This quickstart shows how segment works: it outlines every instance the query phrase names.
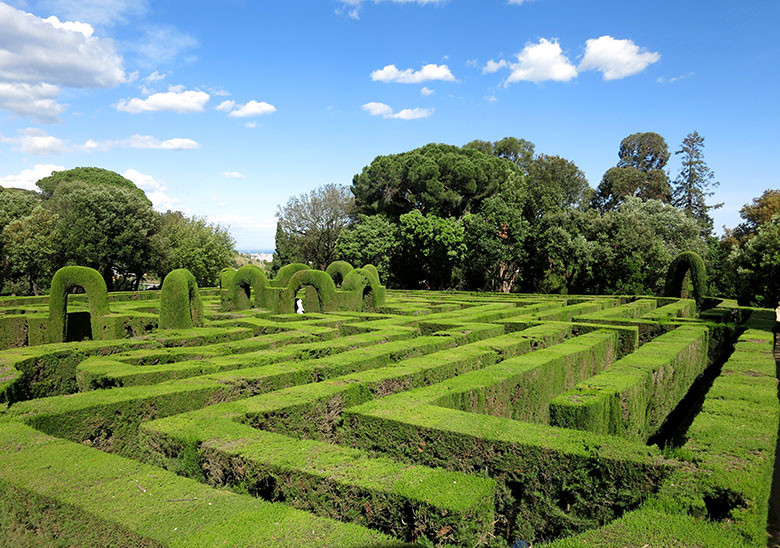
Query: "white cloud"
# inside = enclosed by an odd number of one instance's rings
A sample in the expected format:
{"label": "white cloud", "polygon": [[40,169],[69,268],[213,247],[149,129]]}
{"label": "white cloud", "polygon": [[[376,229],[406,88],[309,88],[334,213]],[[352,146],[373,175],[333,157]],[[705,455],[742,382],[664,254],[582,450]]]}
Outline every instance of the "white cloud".
{"label": "white cloud", "polygon": [[466,66],[473,68],[477,68],[479,63],[478,57],[473,59],[467,60],[465,63]]}
{"label": "white cloud", "polygon": [[563,53],[558,41],[541,38],[537,44],[529,43],[517,56],[518,62],[509,64],[511,72],[504,85],[520,81],[540,82],[548,80],[559,81],[569,81],[577,76],[577,69]]}
{"label": "white cloud", "polygon": [[224,171],[223,173],[222,171],[222,176],[227,178],[234,179],[242,179],[246,176],[239,172],[235,171]]}
{"label": "white cloud", "polygon": [[[252,100],[243,105],[231,105],[232,110],[229,112],[228,117],[239,118],[249,117],[270,114],[277,111],[276,107],[264,101],[259,102],[254,100]],[[232,103],[232,101],[224,101],[220,106],[228,102]]]}
{"label": "white cloud", "polygon": [[249,121],[244,124],[246,128],[252,129],[256,128],[258,124],[257,123],[256,121]]}
{"label": "white cloud", "polygon": [[508,0],[507,4],[508,3],[510,5],[521,5],[525,3],[533,1],[534,0]]}
{"label": "white cloud", "polygon": [[31,169],[26,169],[17,174],[13,174],[0,177],[0,186],[7,188],[19,188],[29,190],[39,190],[35,184],[38,180],[51,175],[54,171],[64,171],[65,167],[52,164],[37,164]]}
{"label": "white cloud", "polygon": [[44,83],[72,87],[113,87],[127,80],[122,59],[118,54],[113,40],[93,37],[93,30],[88,24],[73,22],[61,22],[55,17],[43,19],[0,2],[0,81],[36,84]]}
{"label": "white cloud", "polygon": [[128,16],[135,16],[142,15],[148,11],[148,0],[44,0],[41,5],[50,11],[65,17],[98,25],[125,24],[128,20]]}
{"label": "white cloud", "polygon": [[220,111],[227,112],[231,111],[235,106],[235,101],[231,100],[223,100],[216,108],[216,110]]}
{"label": "white cloud", "polygon": [[413,109],[404,109],[393,115],[391,117],[396,119],[409,120],[417,119],[426,118],[432,115],[434,109],[427,109],[418,107]]}
{"label": "white cloud", "polygon": [[361,108],[372,116],[381,116],[385,118],[408,120],[427,118],[433,114],[434,109],[427,109],[418,107],[413,109],[403,109],[399,112],[395,113],[393,108],[386,104],[377,102],[371,102],[361,106]]}
{"label": "white cloud", "polygon": [[38,84],[16,83],[6,83],[0,82],[0,109],[14,113],[20,116],[26,116],[43,123],[53,123],[58,121],[60,114],[65,110],[65,106],[56,102],[60,92],[59,86],[43,83]]}
{"label": "white cloud", "polygon": [[180,200],[176,198],[171,197],[166,194],[167,186],[156,180],[153,176],[145,174],[131,168],[125,171],[123,176],[131,181],[144,191],[146,195],[152,203],[155,209],[162,211],[176,208]]}
{"label": "white cloud", "polygon": [[150,74],[144,78],[143,77],[143,81],[150,83],[158,81],[160,81],[166,78],[168,74],[166,73],[160,73],[156,70]]}
{"label": "white cloud", "polygon": [[0,136],[0,141],[12,144],[15,150],[23,154],[38,155],[44,156],[64,153],[67,148],[66,143],[62,140],[56,137],[49,135],[43,130],[33,127],[18,130],[19,136],[12,138],[8,138]]}
{"label": "white cloud", "polygon": [[173,138],[162,141],[151,136],[139,135],[137,134],[117,142],[109,142],[109,146],[116,144],[131,148],[148,149],[171,150],[191,150],[200,148],[200,144],[192,139],[184,138]]}
{"label": "white cloud", "polygon": [[656,52],[642,51],[633,41],[625,39],[617,39],[607,35],[594,39],[586,40],[586,48],[584,56],[579,66],[579,71],[598,70],[602,72],[604,80],[621,79],[640,72],[660,59],[660,54]]}
{"label": "white cloud", "polygon": [[506,60],[502,59],[497,62],[492,59],[490,59],[482,69],[482,74],[490,73],[494,73],[501,69],[509,66],[509,64]]}
{"label": "white cloud", "polygon": [[150,95],[144,99],[139,98],[125,99],[120,100],[115,106],[117,110],[134,114],[146,112],[173,111],[182,114],[187,113],[202,112],[210,96],[207,92],[192,90],[182,91],[181,86],[171,86],[168,92],[156,93]]}
{"label": "white cloud", "polygon": [[425,96],[429,96],[435,93],[435,91],[434,90],[429,88],[426,86],[424,86],[420,91],[421,95]]}
{"label": "white cloud", "polygon": [[61,21],[54,16],[43,19],[0,2],[0,109],[48,123],[57,121],[65,106],[57,103],[60,87],[89,88],[108,88],[129,81],[113,40],[95,37],[93,28],[87,23],[75,21]]}
{"label": "white cloud", "polygon": [[392,82],[396,83],[415,84],[436,80],[447,81],[456,81],[455,77],[446,64],[439,65],[433,64],[423,65],[420,70],[416,71],[410,68],[401,71],[393,64],[384,67],[371,73],[371,80],[388,83]]}
{"label": "white cloud", "polygon": [[497,97],[493,96],[489,96],[485,99],[490,103],[494,103],[498,102],[498,101]]}
{"label": "white cloud", "polygon": [[221,214],[217,215],[208,215],[209,221],[234,228],[253,231],[254,230],[262,231],[270,229],[275,229],[277,221],[275,218],[264,219],[260,219],[254,216],[249,216],[237,214]]}
{"label": "white cloud", "polygon": [[386,117],[392,115],[393,111],[392,107],[386,104],[377,102],[371,102],[364,104],[361,108],[372,116],[378,116],[380,115]]}

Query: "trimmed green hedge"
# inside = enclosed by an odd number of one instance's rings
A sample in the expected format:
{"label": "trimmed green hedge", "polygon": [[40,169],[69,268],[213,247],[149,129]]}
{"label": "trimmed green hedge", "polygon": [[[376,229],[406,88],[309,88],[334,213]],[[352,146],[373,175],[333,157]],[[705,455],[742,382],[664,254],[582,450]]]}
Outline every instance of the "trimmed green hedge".
{"label": "trimmed green hedge", "polygon": [[332,278],[325,271],[306,269],[299,269],[291,276],[285,288],[282,292],[279,303],[278,311],[281,313],[295,313],[295,300],[297,292],[304,286],[311,286],[315,288],[317,292],[319,310],[315,311],[324,313],[337,311],[336,288]]}
{"label": "trimmed green hedge", "polygon": [[282,267],[281,267],[276,276],[270,283],[270,287],[286,288],[294,274],[302,270],[308,270],[311,268],[307,265],[302,263],[291,263]]}
{"label": "trimmed green hedge", "polygon": [[686,273],[690,272],[690,280],[693,286],[693,297],[700,309],[704,301],[707,282],[706,268],[704,262],[700,256],[694,252],[687,251],[682,253],[675,258],[670,265],[667,274],[664,295],[668,297],[681,297],[683,292],[682,286]]}
{"label": "trimmed green hedge", "polygon": [[232,274],[228,273],[223,276],[223,307],[227,310],[241,310],[265,306],[267,299],[268,281],[265,272],[259,267],[255,265],[244,265]]}
{"label": "trimmed green hedge", "polygon": [[67,292],[77,285],[85,290],[88,300],[91,326],[91,334],[93,339],[106,339],[117,338],[118,334],[108,330],[105,317],[110,311],[108,303],[106,284],[100,273],[91,268],[79,266],[67,266],[58,270],[52,278],[49,300],[48,337],[51,343],[63,342],[66,338],[67,328]]}
{"label": "trimmed green hedge", "polygon": [[667,416],[687,393],[692,383],[706,368],[708,361],[708,329],[702,326],[684,326],[650,341],[617,362],[607,371],[583,381],[570,391],[553,399],[550,405],[551,423],[563,427],[621,436],[645,441],[660,428]]}
{"label": "trimmed green hedge", "polygon": [[326,267],[326,272],[332,277],[336,287],[341,287],[348,274],[354,270],[354,267],[349,263],[345,261],[334,261]]}
{"label": "trimmed green hedge", "polygon": [[186,269],[177,269],[170,272],[163,281],[160,299],[160,310],[159,329],[184,329],[203,326],[203,309],[196,280],[194,276]]}

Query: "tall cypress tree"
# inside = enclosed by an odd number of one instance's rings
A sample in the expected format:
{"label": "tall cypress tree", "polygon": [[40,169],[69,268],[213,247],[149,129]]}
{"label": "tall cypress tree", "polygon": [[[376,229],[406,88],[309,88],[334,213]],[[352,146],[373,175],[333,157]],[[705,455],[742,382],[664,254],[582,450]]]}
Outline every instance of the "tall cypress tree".
{"label": "tall cypress tree", "polygon": [[705,162],[703,152],[704,138],[695,131],[686,136],[681,145],[680,149],[674,153],[682,155],[682,166],[678,175],[674,182],[674,187],[672,197],[672,203],[700,222],[705,234],[711,233],[713,226],[713,219],[708,215],[708,210],[720,208],[723,204],[708,205],[705,200],[715,193],[709,189],[719,186],[719,182],[714,181],[714,174]]}

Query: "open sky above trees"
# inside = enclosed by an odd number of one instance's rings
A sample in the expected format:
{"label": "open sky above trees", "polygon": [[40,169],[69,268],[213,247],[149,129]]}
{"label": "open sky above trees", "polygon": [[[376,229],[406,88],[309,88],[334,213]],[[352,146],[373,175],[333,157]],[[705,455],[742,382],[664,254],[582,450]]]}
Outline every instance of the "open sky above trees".
{"label": "open sky above trees", "polygon": [[[230,226],[239,248],[273,248],[276,204],[327,183],[348,184],[375,156],[404,152],[434,141],[460,146],[474,139],[494,141],[510,135],[534,142],[537,153],[559,155],[577,164],[595,189],[606,171],[616,165],[618,144],[627,135],[644,130],[664,136],[672,153],[694,129],[706,138],[704,157],[720,183],[710,203],[726,202],[713,213],[715,228],[738,225],[740,207],[779,182],[771,159],[777,154],[774,133],[780,119],[776,95],[780,46],[775,39],[780,6],[775,0],[758,0],[753,3],[656,1],[652,4],[550,0],[443,1],[427,0],[264,2],[193,2],[110,0],[17,0],[0,5],[0,122],[0,186],[30,188],[51,170],[97,165],[120,173],[142,187],[158,210],[176,209]],[[672,155],[667,167],[673,180],[679,169],[679,156]]]}

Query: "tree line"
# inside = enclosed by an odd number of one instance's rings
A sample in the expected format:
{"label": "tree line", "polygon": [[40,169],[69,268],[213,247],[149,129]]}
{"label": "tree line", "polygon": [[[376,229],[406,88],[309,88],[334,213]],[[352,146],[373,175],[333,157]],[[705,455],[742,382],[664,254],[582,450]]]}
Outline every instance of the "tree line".
{"label": "tree line", "polygon": [[67,265],[91,266],[102,274],[109,290],[136,290],[146,277],[161,279],[174,268],[188,268],[201,286],[216,286],[220,270],[234,263],[234,241],[227,229],[196,217],[189,217],[178,211],[156,212],[144,192],[131,181],[114,172],[98,168],[84,167],[55,173],[37,182],[38,191],[0,187],[0,289],[3,294],[36,295],[47,291],[55,270]]}
{"label": "tree line", "polygon": [[720,238],[713,235],[712,210],[723,205],[708,203],[718,183],[704,159],[704,138],[695,131],[687,135],[674,154],[680,157],[681,168],[673,179],[666,168],[672,153],[663,137],[653,132],[635,133],[620,141],[617,164],[605,172],[597,188],[592,188],[581,170],[571,161],[556,155],[537,154],[533,143],[510,136],[495,142],[476,140],[461,146],[430,144],[404,153],[379,156],[354,176],[350,187],[330,184],[296,197],[279,207],[273,269],[290,262],[304,262],[321,269],[336,258],[358,264],[374,263],[388,287],[591,294],[660,294],[666,271],[673,258],[683,251],[694,251],[705,259],[710,275],[710,295],[738,299],[743,303],[775,306],[780,298],[780,284],[774,270],[780,268],[780,208],[780,191],[770,190],[742,209],[743,223]]}

